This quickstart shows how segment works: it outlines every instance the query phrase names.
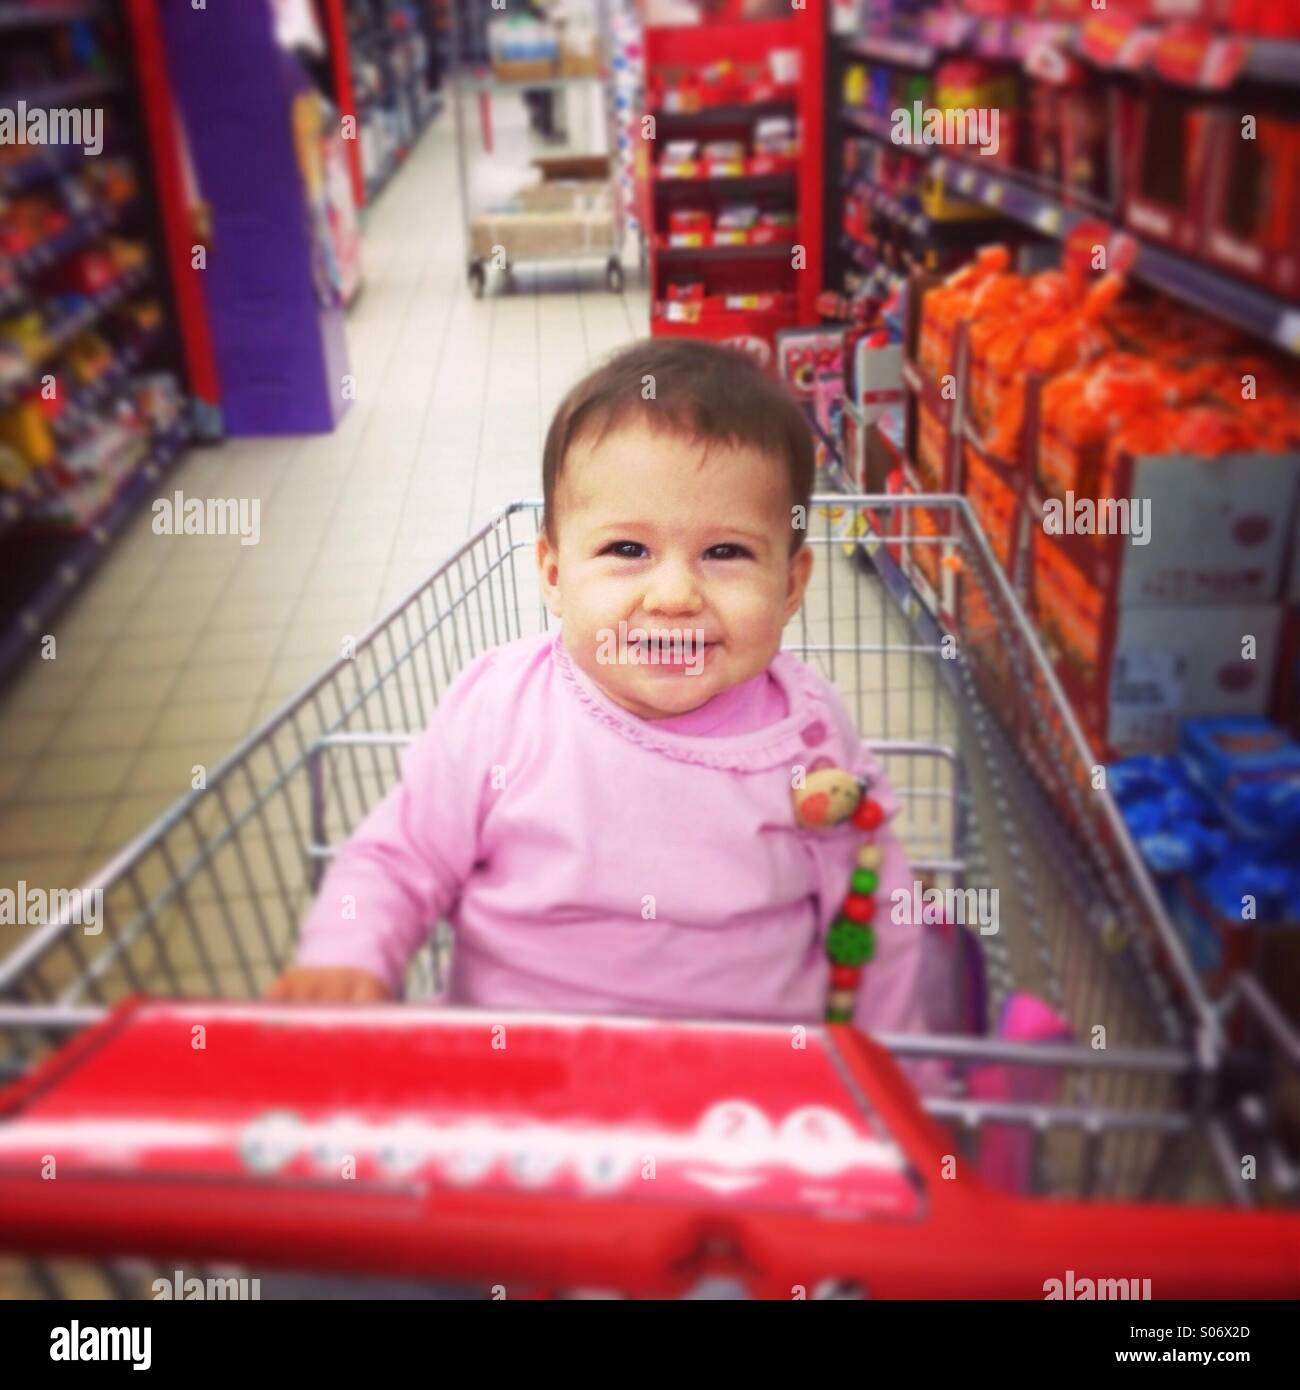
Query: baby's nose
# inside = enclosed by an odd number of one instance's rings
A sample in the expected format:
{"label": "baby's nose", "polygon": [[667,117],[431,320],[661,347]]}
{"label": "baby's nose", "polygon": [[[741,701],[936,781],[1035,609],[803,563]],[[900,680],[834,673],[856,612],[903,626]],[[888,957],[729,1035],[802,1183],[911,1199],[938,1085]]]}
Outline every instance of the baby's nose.
{"label": "baby's nose", "polygon": [[697,584],[689,566],[682,564],[665,563],[655,567],[650,579],[643,603],[646,613],[694,613],[700,610],[702,603]]}

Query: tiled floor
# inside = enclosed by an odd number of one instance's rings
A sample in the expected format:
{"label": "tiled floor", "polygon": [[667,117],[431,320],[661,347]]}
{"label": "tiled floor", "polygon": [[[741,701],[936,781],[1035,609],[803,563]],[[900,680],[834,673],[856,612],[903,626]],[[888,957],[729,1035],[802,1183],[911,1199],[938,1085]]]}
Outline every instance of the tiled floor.
{"label": "tiled floor", "polygon": [[[233,441],[191,452],[165,485],[164,494],[261,499],[261,543],[243,547],[232,537],[164,537],[153,534],[146,508],[54,628],[55,660],[34,659],[0,698],[0,883],[75,884],[189,788],[193,764],[211,765],[338,654],[344,635],[361,633],[505,500],[539,493],[540,445],[558,397],[595,358],[646,332],[647,296],[633,268],[623,297],[608,293],[600,265],[518,270],[514,292],[472,299],[465,278],[452,130],[442,115],[367,217],[364,241],[364,290],[349,317],[347,338],[359,396],[339,430],[328,436]],[[524,154],[525,135],[499,112],[495,134],[507,157]]]}

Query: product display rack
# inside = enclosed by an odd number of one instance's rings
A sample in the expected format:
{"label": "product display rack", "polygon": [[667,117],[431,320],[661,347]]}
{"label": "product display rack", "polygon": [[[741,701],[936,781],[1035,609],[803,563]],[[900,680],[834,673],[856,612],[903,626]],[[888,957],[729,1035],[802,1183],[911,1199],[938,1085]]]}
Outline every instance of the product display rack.
{"label": "product display rack", "polygon": [[[822,284],[824,151],[821,96],[825,17],[821,0],[810,0],[803,9],[768,8],[752,18],[742,18],[739,4],[722,7],[721,17],[690,26],[647,26],[644,37],[647,114],[655,119],[654,139],[641,142],[644,223],[649,255],[652,335],[700,336],[744,346],[765,362],[771,360],[777,331],[816,318],[815,300]],[[788,226],[716,227],[682,233],[673,229],[673,216],[703,206],[713,218],[734,202],[752,204],[765,212],[793,214]],[[701,149],[718,138],[740,143],[747,151],[743,158],[718,162],[704,158],[682,165],[663,154],[671,140],[695,140]],[[752,148],[755,123],[769,115],[792,118],[795,148],[781,155]],[[728,86],[717,62],[722,55],[740,79]],[[798,69],[787,79],[783,59],[788,56]],[[674,301],[690,285],[694,303]]]}
{"label": "product display rack", "polygon": [[[446,8],[427,0],[323,0],[324,26],[329,44],[333,99],[341,117],[355,119],[357,138],[346,143],[355,198],[358,209],[374,202],[442,106],[440,84],[445,65]],[[367,172],[365,150],[382,147]]]}
{"label": "product display rack", "polygon": [[[842,104],[844,71],[855,58],[927,72],[947,57],[963,55],[1023,64],[1030,70],[1052,49],[1063,51],[1118,78],[1146,75],[1191,90],[1221,92],[1242,81],[1285,87],[1300,85],[1300,41],[1204,34],[1181,26],[1136,25],[1102,17],[1086,21],[982,20],[947,10],[932,10],[907,29],[832,36],[826,88],[828,144],[838,158],[845,139],[858,135],[884,143],[921,163],[954,197],[986,207],[990,219],[1005,218],[1042,236],[1064,240],[1082,228],[1130,275],[1198,310],[1222,320],[1294,356],[1300,356],[1300,307],[1208,262],[1151,241],[1116,220],[1114,211],[1094,209],[1024,175],[939,146],[892,143],[889,119],[879,113]],[[827,247],[828,283],[839,283],[850,264],[861,269],[862,257],[842,232],[842,198],[829,209]],[[1170,54],[1175,39],[1191,46],[1195,58],[1181,57],[1184,70],[1176,72]],[[912,215],[911,230],[924,238],[936,230]]]}
{"label": "product display rack", "polygon": [[[145,80],[140,6],[0,4],[0,36],[24,73],[48,69],[47,78],[23,77],[0,90],[0,105],[33,108],[103,104],[103,151],[93,159],[78,146],[40,146],[0,164],[0,219],[41,215],[59,222],[59,229],[34,241],[12,242],[0,295],[0,345],[9,349],[0,381],[0,412],[37,411],[40,388],[52,379],[60,409],[44,422],[54,453],[29,454],[10,432],[10,448],[38,461],[0,492],[0,564],[6,600],[0,612],[0,681],[12,673],[181,454],[190,432],[188,396],[176,395],[169,411],[119,422],[123,408],[135,405],[140,372],[167,370],[182,392],[197,389],[189,332],[176,318],[164,231],[168,197],[158,178],[155,122]],[[69,349],[91,329],[113,356],[78,383],[66,361]],[[78,177],[111,167],[130,170],[131,196],[87,206],[87,194],[102,184]],[[86,258],[111,255],[118,266],[110,278],[70,279],[74,260],[82,276]],[[128,306],[148,304],[156,318],[151,327],[136,319],[125,337],[117,335],[117,315]],[[94,62],[95,70],[68,76],[58,71],[78,61]],[[137,249],[128,260],[113,239],[120,237]]]}

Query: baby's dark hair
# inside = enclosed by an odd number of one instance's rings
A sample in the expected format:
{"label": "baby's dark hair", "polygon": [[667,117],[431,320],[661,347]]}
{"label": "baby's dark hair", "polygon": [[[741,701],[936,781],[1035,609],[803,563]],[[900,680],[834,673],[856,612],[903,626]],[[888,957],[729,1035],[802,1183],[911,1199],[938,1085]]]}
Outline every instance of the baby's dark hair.
{"label": "baby's dark hair", "polygon": [[[543,457],[544,527],[552,544],[556,538],[556,490],[569,449],[580,436],[601,440],[610,429],[636,416],[652,427],[703,442],[753,447],[781,461],[787,470],[792,506],[808,508],[814,484],[814,449],[809,425],[794,395],[741,350],[702,341],[674,338],[640,340],[617,353],[574,385],[559,404],[546,436]],[[803,543],[804,527],[792,524],[791,552]]]}

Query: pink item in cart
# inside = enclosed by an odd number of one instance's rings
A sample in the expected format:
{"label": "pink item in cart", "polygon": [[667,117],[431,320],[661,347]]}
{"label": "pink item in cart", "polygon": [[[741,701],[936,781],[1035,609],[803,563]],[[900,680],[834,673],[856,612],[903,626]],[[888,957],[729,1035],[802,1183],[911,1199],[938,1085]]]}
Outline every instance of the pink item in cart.
{"label": "pink item in cart", "polygon": [[[1033,1134],[1030,1128],[1022,1124],[988,1123],[983,1126],[979,1155],[981,1176],[1004,1190],[1024,1193],[1032,1190]],[[1061,1070],[1056,1067],[994,1063],[973,1068],[968,1077],[968,1092],[972,1099],[1030,1104],[1055,1100],[1062,1084]],[[1038,1042],[1070,1041],[1072,1034],[1068,1022],[1040,997],[1026,993],[1014,993],[1006,1000],[996,1036],[1005,1041]]]}

